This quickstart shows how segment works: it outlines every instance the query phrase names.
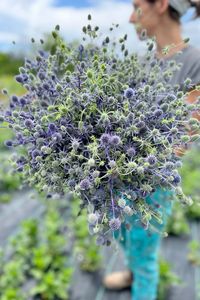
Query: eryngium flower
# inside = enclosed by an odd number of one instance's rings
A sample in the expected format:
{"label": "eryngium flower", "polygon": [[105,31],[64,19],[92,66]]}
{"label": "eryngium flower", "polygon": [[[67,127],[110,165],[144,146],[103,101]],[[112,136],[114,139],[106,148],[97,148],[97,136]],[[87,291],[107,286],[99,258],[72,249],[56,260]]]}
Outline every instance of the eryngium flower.
{"label": "eryngium flower", "polygon": [[147,162],[151,165],[155,165],[155,164],[157,161],[156,157],[153,155],[149,155],[147,158]]}
{"label": "eryngium flower", "polygon": [[41,155],[41,151],[40,151],[36,149],[34,150],[33,150],[32,154],[32,158],[36,158],[36,157]]}
{"label": "eryngium flower", "polygon": [[124,91],[124,96],[129,99],[133,97],[135,95],[135,91],[131,88],[129,88]]}
{"label": "eryngium flower", "polygon": [[102,134],[102,136],[100,137],[100,141],[102,145],[106,146],[110,143],[111,137],[111,135],[106,133]]}
{"label": "eryngium flower", "polygon": [[50,123],[48,127],[49,131],[54,132],[56,131],[56,127],[54,123]]}
{"label": "eryngium flower", "polygon": [[109,223],[109,227],[110,227],[112,231],[115,231],[119,229],[121,225],[121,222],[119,218],[114,218],[110,220]]}
{"label": "eryngium flower", "polygon": [[129,215],[127,216],[132,216],[134,213],[132,208],[128,206],[125,206],[123,210],[125,214]]}
{"label": "eryngium flower", "polygon": [[25,119],[24,125],[29,128],[33,128],[34,126],[34,124],[32,120],[31,119],[27,119],[26,121]]}
{"label": "eryngium flower", "polygon": [[96,225],[97,221],[98,223],[98,218],[97,214],[93,213],[92,213],[88,215],[88,220],[89,224]]}
{"label": "eryngium flower", "polygon": [[129,149],[128,147],[127,154],[127,155],[131,157],[135,156],[136,152],[135,148],[131,147]]}
{"label": "eryngium flower", "polygon": [[110,140],[110,144],[114,146],[116,146],[120,144],[121,142],[121,140],[119,136],[115,135],[114,135],[112,136],[111,136]]}
{"label": "eryngium flower", "polygon": [[88,190],[90,187],[90,181],[87,179],[83,179],[80,183],[80,189],[83,190]]}
{"label": "eryngium flower", "polygon": [[5,145],[8,147],[12,147],[13,146],[13,142],[11,140],[7,140],[6,142],[5,140]]}
{"label": "eryngium flower", "polygon": [[126,204],[126,200],[122,198],[121,197],[118,201],[118,203],[119,207],[124,208]]}

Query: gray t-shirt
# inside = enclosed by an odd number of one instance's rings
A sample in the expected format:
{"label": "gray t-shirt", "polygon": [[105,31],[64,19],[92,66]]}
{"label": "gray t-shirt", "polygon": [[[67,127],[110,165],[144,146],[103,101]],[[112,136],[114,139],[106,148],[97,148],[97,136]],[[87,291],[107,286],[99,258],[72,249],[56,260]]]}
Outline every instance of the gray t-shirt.
{"label": "gray t-shirt", "polygon": [[166,59],[167,61],[174,60],[178,65],[180,62],[181,66],[180,69],[176,71],[172,78],[170,83],[174,85],[179,83],[180,87],[182,87],[184,82],[189,77],[192,81],[192,85],[195,86],[199,84],[200,84],[200,50],[190,45],[188,46],[182,50],[180,54],[176,54],[172,57]]}

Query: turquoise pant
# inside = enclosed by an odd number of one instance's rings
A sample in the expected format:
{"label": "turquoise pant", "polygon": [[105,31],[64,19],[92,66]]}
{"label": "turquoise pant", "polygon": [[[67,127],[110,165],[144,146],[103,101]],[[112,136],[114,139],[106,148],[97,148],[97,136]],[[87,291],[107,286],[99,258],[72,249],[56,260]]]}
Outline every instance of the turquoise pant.
{"label": "turquoise pant", "polygon": [[159,277],[159,268],[158,257],[162,235],[159,232],[165,231],[164,230],[168,216],[171,214],[173,193],[172,191],[158,189],[150,196],[146,197],[146,202],[156,210],[162,213],[163,224],[158,224],[154,219],[149,222],[160,231],[153,231],[150,229],[144,229],[141,224],[139,221],[138,223],[139,215],[135,215],[126,219],[132,226],[128,231],[123,223],[121,230],[117,235],[120,242],[124,250],[127,267],[132,271],[134,279],[132,285],[132,300],[155,300],[157,296],[157,292]]}

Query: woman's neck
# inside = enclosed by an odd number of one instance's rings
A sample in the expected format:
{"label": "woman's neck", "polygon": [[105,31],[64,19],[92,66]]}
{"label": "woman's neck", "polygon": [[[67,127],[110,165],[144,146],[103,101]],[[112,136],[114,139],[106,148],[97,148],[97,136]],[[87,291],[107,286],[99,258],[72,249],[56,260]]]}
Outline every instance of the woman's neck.
{"label": "woman's neck", "polygon": [[181,50],[187,46],[181,36],[181,25],[177,22],[170,20],[168,20],[164,21],[163,19],[161,26],[158,26],[155,35],[157,47],[157,57],[160,58],[166,58],[172,56],[176,53]]}

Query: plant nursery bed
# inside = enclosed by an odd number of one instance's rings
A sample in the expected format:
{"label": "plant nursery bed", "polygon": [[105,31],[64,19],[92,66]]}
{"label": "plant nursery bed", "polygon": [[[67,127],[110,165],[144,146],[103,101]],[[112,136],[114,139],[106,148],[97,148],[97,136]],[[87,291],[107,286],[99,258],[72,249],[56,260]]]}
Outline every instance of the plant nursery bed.
{"label": "plant nursery bed", "polygon": [[43,210],[43,206],[41,202],[36,199],[34,199],[30,197],[31,191],[29,190],[22,190],[12,194],[12,200],[8,203],[4,204],[0,203],[0,222],[1,226],[0,235],[0,246],[4,246],[6,243],[8,238],[9,238],[14,235],[15,235],[19,228],[19,224],[25,219],[35,216],[35,217],[39,216],[42,212]]}

